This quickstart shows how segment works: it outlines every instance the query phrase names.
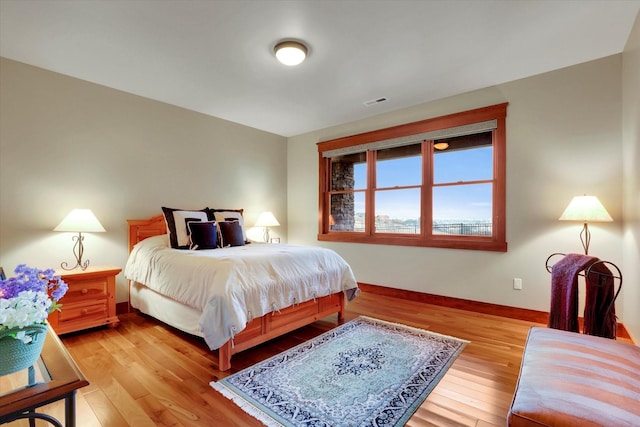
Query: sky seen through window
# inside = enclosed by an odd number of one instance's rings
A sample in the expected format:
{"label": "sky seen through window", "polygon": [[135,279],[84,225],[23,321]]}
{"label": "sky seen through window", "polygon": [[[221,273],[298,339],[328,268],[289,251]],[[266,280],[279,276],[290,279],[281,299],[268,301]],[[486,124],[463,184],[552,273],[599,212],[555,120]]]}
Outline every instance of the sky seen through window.
{"label": "sky seen through window", "polygon": [[[454,221],[459,220],[492,221],[492,202],[491,184],[471,184],[468,185],[434,187],[434,221]],[[436,152],[434,162],[434,183],[439,184],[492,179],[493,150],[490,145],[471,149]],[[377,188],[417,185],[421,184],[421,156],[416,156],[377,161]],[[420,215],[419,191],[414,189],[379,192],[376,199],[376,216],[386,215],[391,218],[404,220],[419,219]],[[366,163],[357,163],[354,170],[355,188],[366,188]],[[364,197],[356,197],[355,204],[356,215],[364,213]]]}

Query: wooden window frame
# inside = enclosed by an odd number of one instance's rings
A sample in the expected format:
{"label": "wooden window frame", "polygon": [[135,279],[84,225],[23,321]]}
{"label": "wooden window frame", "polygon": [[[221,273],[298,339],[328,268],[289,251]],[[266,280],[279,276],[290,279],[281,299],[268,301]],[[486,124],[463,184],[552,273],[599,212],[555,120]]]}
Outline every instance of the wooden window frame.
{"label": "wooden window frame", "polygon": [[[319,185],[318,240],[322,241],[447,248],[507,252],[506,233],[506,113],[508,102],[457,113],[354,135],[317,143],[319,158]],[[431,230],[430,218],[421,218],[421,234],[416,235],[385,233],[373,233],[371,221],[366,221],[366,232],[332,231],[329,224],[331,159],[323,157],[323,152],[381,141],[477,123],[490,120],[496,120],[496,127],[492,132],[493,142],[493,216],[492,220],[493,236],[467,236],[435,235],[424,230]],[[423,181],[423,195],[433,189],[432,177],[432,147],[428,154],[423,147],[423,159],[425,179]],[[432,211],[431,195],[421,201],[428,211]],[[373,215],[372,197],[366,198],[368,216]],[[370,167],[371,153],[367,153],[368,174],[375,173],[375,168]],[[366,191],[368,195],[375,190],[368,186]]]}

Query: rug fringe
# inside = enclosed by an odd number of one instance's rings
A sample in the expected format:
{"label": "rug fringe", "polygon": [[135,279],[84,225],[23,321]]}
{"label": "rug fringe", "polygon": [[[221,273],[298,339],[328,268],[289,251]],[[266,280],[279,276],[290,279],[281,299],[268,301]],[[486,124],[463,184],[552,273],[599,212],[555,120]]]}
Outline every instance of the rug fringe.
{"label": "rug fringe", "polygon": [[246,413],[262,423],[266,427],[284,427],[284,426],[260,410],[225,386],[214,381],[210,382],[210,386],[221,394],[226,398],[232,401]]}

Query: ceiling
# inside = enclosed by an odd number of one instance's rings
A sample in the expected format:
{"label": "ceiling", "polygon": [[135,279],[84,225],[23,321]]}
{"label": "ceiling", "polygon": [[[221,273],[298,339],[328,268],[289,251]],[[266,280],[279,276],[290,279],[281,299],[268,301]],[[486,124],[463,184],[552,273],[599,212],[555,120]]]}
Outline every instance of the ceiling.
{"label": "ceiling", "polygon": [[[640,0],[547,1],[543,0],[409,0],[314,0],[300,1],[238,0],[106,0],[0,0],[0,56],[288,137],[596,59],[622,52],[640,8]],[[274,44],[288,37],[306,42],[310,52],[307,60],[297,67],[285,67],[273,57]],[[389,100],[367,107],[364,102],[384,97]]]}

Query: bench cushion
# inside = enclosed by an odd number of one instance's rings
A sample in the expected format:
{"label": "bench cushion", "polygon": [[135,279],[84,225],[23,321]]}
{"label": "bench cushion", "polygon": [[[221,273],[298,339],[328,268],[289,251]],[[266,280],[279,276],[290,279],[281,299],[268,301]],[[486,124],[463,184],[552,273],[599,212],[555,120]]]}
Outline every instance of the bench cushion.
{"label": "bench cushion", "polygon": [[553,329],[535,327],[530,330],[525,347],[519,377],[511,407],[507,417],[508,426],[640,426],[640,347],[631,344],[604,338]]}

